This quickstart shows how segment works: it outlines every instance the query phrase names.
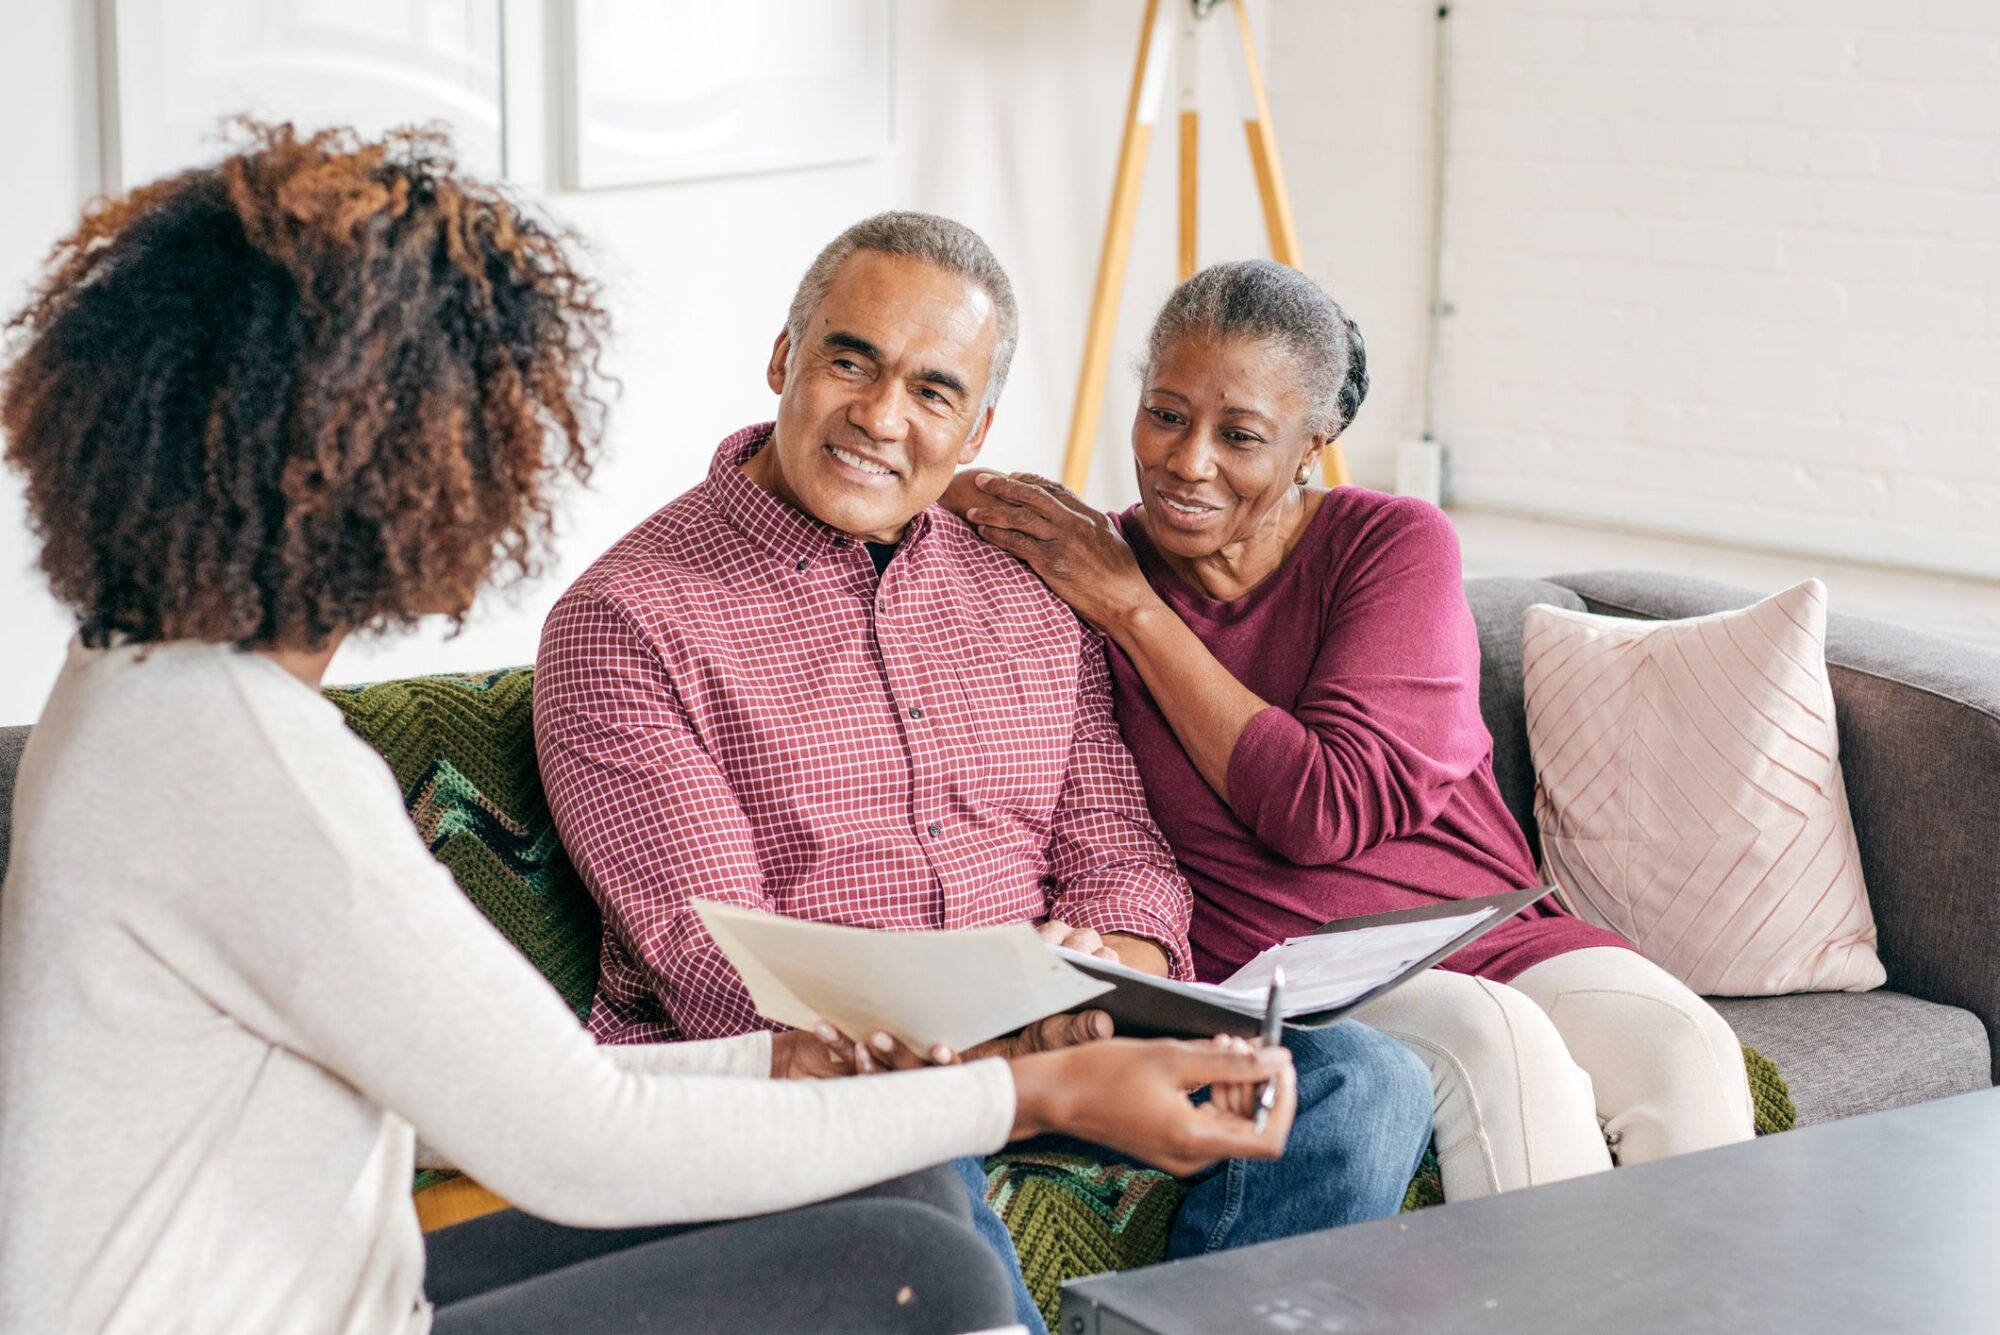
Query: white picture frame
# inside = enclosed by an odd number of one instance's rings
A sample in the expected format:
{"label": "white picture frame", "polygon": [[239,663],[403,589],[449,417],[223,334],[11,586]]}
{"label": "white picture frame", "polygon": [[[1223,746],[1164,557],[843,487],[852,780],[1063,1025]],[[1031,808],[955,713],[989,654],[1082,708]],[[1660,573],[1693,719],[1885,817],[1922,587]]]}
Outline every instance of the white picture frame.
{"label": "white picture frame", "polygon": [[223,120],[241,112],[269,121],[291,121],[303,131],[344,124],[369,137],[401,125],[439,123],[449,130],[460,166],[481,176],[502,177],[506,169],[502,0],[99,0],[102,170],[105,188],[115,192],[224,156]]}
{"label": "white picture frame", "polygon": [[884,153],[895,141],[895,0],[647,0],[567,0],[559,24],[561,167],[565,185],[575,189],[615,188],[858,161]]}

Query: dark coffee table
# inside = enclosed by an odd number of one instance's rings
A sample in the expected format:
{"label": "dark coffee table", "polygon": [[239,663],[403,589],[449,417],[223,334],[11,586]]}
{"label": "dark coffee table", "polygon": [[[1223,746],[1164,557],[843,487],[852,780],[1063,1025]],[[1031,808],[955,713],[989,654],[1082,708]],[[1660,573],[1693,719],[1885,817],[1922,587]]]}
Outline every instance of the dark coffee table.
{"label": "dark coffee table", "polygon": [[1073,1282],[1065,1287],[1059,1335],[1375,1332],[1655,1335],[1670,1332],[1871,1335],[1887,1332],[2000,1332],[2000,1090],[1988,1090],[1642,1166],[1213,1256]]}

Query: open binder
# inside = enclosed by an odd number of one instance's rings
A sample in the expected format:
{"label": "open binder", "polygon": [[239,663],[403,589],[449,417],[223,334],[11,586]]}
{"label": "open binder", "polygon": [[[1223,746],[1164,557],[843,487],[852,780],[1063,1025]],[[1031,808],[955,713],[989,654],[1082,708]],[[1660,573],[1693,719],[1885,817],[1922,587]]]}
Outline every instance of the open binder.
{"label": "open binder", "polygon": [[[1104,960],[1047,946],[1028,923],[957,931],[879,931],[804,920],[698,899],[693,906],[706,929],[737,970],[762,1016],[804,1029],[821,1017],[850,1035],[886,1030],[920,1053],[940,1044],[961,1051],[1048,1015],[1099,1007],[1111,1013],[1118,1033],[1134,1036],[1258,1035],[1268,993],[1258,974],[1275,959],[1287,969],[1290,1028],[1328,1027],[1467,944],[1548,892],[1546,887],[1334,922],[1262,954],[1220,986],[1156,978]],[[1351,933],[1353,949],[1313,944]],[[1307,1012],[1315,997],[1341,999]]]}
{"label": "open binder", "polygon": [[[1260,1031],[1260,1015],[1225,1003],[1212,989],[1160,979],[1084,955],[1063,950],[1062,957],[1072,967],[1112,986],[1112,990],[1069,1008],[1073,1011],[1097,1009],[1109,1012],[1119,1036],[1203,1038],[1222,1032],[1256,1040]],[[1334,921],[1317,929],[1312,936],[1343,934],[1465,917],[1470,920],[1464,930],[1342,1004],[1285,1017],[1286,1029],[1307,1030],[1327,1028],[1445,959],[1553,891],[1553,885]]]}

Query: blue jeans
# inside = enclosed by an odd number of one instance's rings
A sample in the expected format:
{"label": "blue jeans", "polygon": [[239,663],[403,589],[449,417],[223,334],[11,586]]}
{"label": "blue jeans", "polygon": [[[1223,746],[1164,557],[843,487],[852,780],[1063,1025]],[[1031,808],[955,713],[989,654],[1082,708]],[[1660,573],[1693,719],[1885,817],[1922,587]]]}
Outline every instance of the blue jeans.
{"label": "blue jeans", "polygon": [[[1401,1043],[1354,1021],[1344,1021],[1328,1029],[1290,1032],[1285,1038],[1298,1074],[1298,1109],[1285,1153],[1275,1161],[1230,1160],[1193,1179],[1169,1236],[1168,1259],[1199,1255],[1397,1214],[1432,1134],[1433,1091],[1429,1071],[1419,1058]],[[974,1227],[1003,1259],[1013,1282],[1021,1323],[1036,1335],[1046,1330],[1027,1292],[1010,1236],[986,1201],[983,1162],[970,1157],[956,1161],[972,1195]],[[1065,1138],[1048,1138],[1041,1144],[1110,1161],[1139,1162],[1113,1152]]]}
{"label": "blue jeans", "polygon": [[1170,1260],[1199,1255],[1397,1214],[1432,1134],[1433,1091],[1428,1068],[1403,1044],[1359,1023],[1345,1020],[1327,1029],[1289,1032],[1283,1041],[1293,1054],[1298,1080],[1298,1110],[1284,1156],[1272,1161],[1230,1160],[1189,1182],[1189,1194],[1175,1220],[1167,1248]]}
{"label": "blue jeans", "polygon": [[1003,1222],[987,1201],[984,1161],[978,1157],[963,1157],[952,1161],[964,1180],[971,1197],[972,1225],[982,1240],[998,1254],[1009,1279],[1018,1321],[1030,1335],[1048,1335],[1047,1326],[1026,1286],[1012,1238]]}

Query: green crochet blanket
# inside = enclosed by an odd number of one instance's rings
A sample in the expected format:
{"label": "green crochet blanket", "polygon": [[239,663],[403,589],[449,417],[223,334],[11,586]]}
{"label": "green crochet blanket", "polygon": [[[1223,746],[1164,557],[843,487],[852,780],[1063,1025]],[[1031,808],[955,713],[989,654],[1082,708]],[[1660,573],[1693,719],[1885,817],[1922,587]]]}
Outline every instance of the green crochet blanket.
{"label": "green crochet blanket", "polygon": [[[531,714],[532,669],[524,667],[485,673],[414,678],[325,691],[356,733],[386,757],[402,789],[407,808],[428,845],[479,909],[536,965],[579,1016],[587,1015],[597,980],[601,917],[558,839],[536,767]],[[1169,1227],[1185,1192],[1179,1182],[1165,1173],[1069,1155],[1018,1153],[987,1160],[988,1197],[1012,1231],[1031,1292],[1053,1327],[1062,1283],[1070,1278],[1150,1264],[1164,1259]],[[1789,1129],[1796,1117],[1785,1083],[1771,1062],[1745,1048],[1760,1135]],[[1405,1197],[1406,1211],[1442,1202],[1436,1157],[1427,1154]],[[420,1173],[418,1187],[437,1177]]]}
{"label": "green crochet blanket", "polygon": [[580,1018],[587,1016],[597,983],[601,923],[598,909],[562,847],[538,776],[532,725],[532,668],[514,668],[495,672],[413,678],[324,691],[359,736],[386,758],[403,792],[406,807],[433,854],[451,871],[469,898],[545,975]]}

